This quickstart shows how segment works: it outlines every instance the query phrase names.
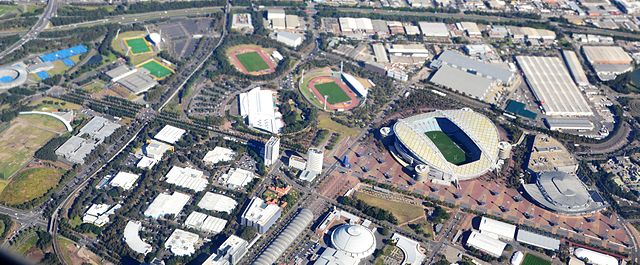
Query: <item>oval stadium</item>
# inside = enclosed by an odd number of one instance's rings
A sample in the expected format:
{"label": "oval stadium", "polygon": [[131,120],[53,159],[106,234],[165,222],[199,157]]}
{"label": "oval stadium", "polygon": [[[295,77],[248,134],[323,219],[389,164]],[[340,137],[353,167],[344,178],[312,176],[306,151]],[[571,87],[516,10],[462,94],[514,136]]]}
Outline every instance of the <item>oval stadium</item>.
{"label": "oval stadium", "polygon": [[18,66],[5,66],[0,68],[0,90],[4,90],[19,86],[23,84],[27,81],[27,74],[26,70],[22,67]]}
{"label": "oval stadium", "polygon": [[494,168],[498,159],[498,149],[499,137],[498,130],[489,118],[470,109],[465,108],[460,110],[438,110],[398,120],[393,127],[393,133],[395,137],[394,145],[397,156],[409,165],[417,165],[424,164],[428,166],[431,174],[444,175],[455,180],[466,180],[478,177]]}

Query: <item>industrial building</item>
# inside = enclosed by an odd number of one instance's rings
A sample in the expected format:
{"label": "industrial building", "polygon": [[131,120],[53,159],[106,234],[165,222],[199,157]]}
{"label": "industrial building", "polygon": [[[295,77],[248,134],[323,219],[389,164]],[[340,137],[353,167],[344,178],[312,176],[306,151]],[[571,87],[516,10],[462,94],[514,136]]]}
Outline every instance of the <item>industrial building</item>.
{"label": "industrial building", "polygon": [[167,151],[173,150],[172,146],[162,142],[152,139],[151,139],[147,141],[147,142],[143,147],[141,151],[144,156],[148,157],[157,161],[160,161],[164,155]]}
{"label": "industrial building", "polygon": [[170,125],[166,125],[153,137],[156,139],[163,142],[170,144],[175,144],[186,132],[186,130],[182,129]]}
{"label": "industrial building", "polygon": [[184,223],[187,227],[206,232],[206,233],[215,234],[219,233],[223,230],[226,225],[228,221],[223,219],[205,214],[200,212],[194,211],[187,218]]}
{"label": "industrial building", "polygon": [[630,55],[619,46],[582,46],[582,51],[587,61],[596,73],[601,81],[605,81],[612,80],[619,75],[633,70],[633,60]]}
{"label": "industrial building", "polygon": [[500,257],[505,249],[507,244],[499,240],[485,234],[475,231],[471,231],[471,233],[467,239],[466,243],[467,245],[477,249],[494,257]]}
{"label": "industrial building", "polygon": [[120,171],[113,177],[109,183],[112,187],[119,187],[123,189],[124,190],[128,190],[132,188],[140,176],[139,175],[127,172]]}
{"label": "industrial building", "polygon": [[198,202],[197,206],[200,208],[211,211],[221,212],[232,213],[235,208],[237,207],[238,203],[231,198],[220,194],[210,192],[206,192],[202,199]]}
{"label": "industrial building", "polygon": [[143,68],[138,68],[130,67],[124,64],[106,72],[106,75],[110,77],[112,82],[118,83],[126,88],[131,92],[137,95],[141,94],[146,92],[157,85],[159,84],[152,75],[150,75],[149,71]]}
{"label": "industrial building", "polygon": [[381,63],[388,63],[389,61],[388,55],[386,51],[386,49],[382,43],[376,43],[372,44],[372,47],[374,54],[376,62]]}
{"label": "industrial building", "polygon": [[284,229],[268,246],[257,258],[253,263],[256,265],[270,265],[276,263],[278,259],[289,247],[296,239],[297,237],[301,235],[305,228],[311,224],[314,219],[313,213],[308,209],[302,208],[286,227]]}
{"label": "industrial building", "polygon": [[57,149],[54,153],[59,157],[61,157],[70,162],[78,164],[83,164],[86,157],[88,155],[94,150],[96,146],[100,144],[108,137],[120,127],[120,125],[105,118],[98,116],[96,116],[79,130],[78,134],[70,138]]}
{"label": "industrial building", "polygon": [[269,133],[276,134],[283,128],[282,116],[279,112],[274,99],[276,96],[276,92],[269,90],[263,90],[259,87],[256,87],[248,92],[239,94],[238,99],[239,113],[249,126]]}
{"label": "industrial building", "polygon": [[373,25],[371,19],[367,18],[359,18],[343,17],[338,18],[340,29],[343,33],[373,33]]}
{"label": "industrial building", "polygon": [[150,217],[156,219],[165,215],[178,215],[190,199],[191,198],[189,195],[178,192],[174,192],[173,194],[162,193],[157,196],[148,207],[144,214],[145,216]]}
{"label": "industrial building", "polygon": [[233,161],[234,158],[236,154],[236,152],[228,148],[217,146],[212,150],[206,153],[204,159],[203,157],[203,162],[208,165],[215,165],[222,162],[228,162]]}
{"label": "industrial building", "polygon": [[210,256],[201,265],[235,265],[239,263],[239,262],[246,253],[247,252],[249,243],[245,240],[239,237],[234,235],[230,235],[220,246],[215,253]]}
{"label": "industrial building", "polygon": [[109,216],[114,214],[117,209],[122,208],[120,204],[113,205],[105,204],[92,204],[89,208],[84,214],[82,218],[82,223],[89,223],[94,225],[98,227],[101,227],[107,224],[110,220]]}
{"label": "industrial building", "polygon": [[231,29],[234,30],[247,34],[249,34],[253,33],[254,29],[252,22],[251,14],[249,13],[236,13],[232,15]]}
{"label": "industrial building", "polygon": [[123,237],[125,242],[130,249],[137,253],[144,255],[152,251],[152,246],[144,241],[144,240],[140,238],[139,233],[142,227],[140,221],[133,221],[129,220],[124,229]]}
{"label": "industrial building", "polygon": [[490,63],[479,61],[455,51],[449,50],[444,50],[435,60],[431,62],[431,67],[438,69],[442,66],[445,65],[476,75],[492,80],[496,80],[500,85],[510,85],[514,79],[515,75],[506,65],[494,63]]}
{"label": "industrial building", "polygon": [[169,249],[174,255],[179,256],[188,256],[194,254],[196,250],[196,246],[199,242],[200,238],[197,234],[186,231],[179,229],[175,229],[173,233],[169,237],[164,244],[165,248]]}
{"label": "industrial building", "polygon": [[548,250],[557,251],[560,249],[560,240],[528,231],[519,228],[517,234],[516,240],[519,242],[540,248]]}
{"label": "industrial building", "polygon": [[190,168],[186,168],[175,166],[173,166],[166,176],[166,182],[174,185],[178,186],[198,192],[203,191],[207,187],[208,183],[207,178],[202,171],[196,169]]}
{"label": "industrial building", "polygon": [[425,37],[440,38],[449,38],[450,34],[449,35],[449,30],[445,24],[441,22],[418,22],[418,24],[422,33]]}
{"label": "industrial building", "polygon": [[403,56],[414,57],[425,58],[429,57],[429,51],[423,44],[417,43],[412,44],[391,44],[387,49],[388,53],[395,56]]}
{"label": "industrial building", "polygon": [[540,206],[554,212],[567,215],[581,215],[590,214],[606,207],[604,200],[594,191],[590,191],[584,183],[574,174],[561,171],[548,171],[537,175],[535,183],[531,184],[524,184],[523,186],[528,195]]}
{"label": "industrial building", "polygon": [[[498,149],[499,136],[497,128],[489,118],[470,109],[463,109],[459,110],[438,110],[398,120],[393,127],[395,141],[391,152],[406,166],[420,166],[425,169],[424,174],[429,176],[449,179],[453,182],[471,179],[482,175],[495,167],[498,159]],[[435,131],[442,132],[455,142],[465,154],[464,162],[454,164],[445,157],[426,133]],[[417,178],[421,180],[427,179],[420,174]]]}
{"label": "industrial building", "polygon": [[241,188],[245,186],[249,183],[256,177],[254,173],[250,171],[244,169],[238,168],[231,168],[228,172],[220,176],[218,179],[219,182],[222,183],[228,187],[233,189],[237,189]]}
{"label": "industrial building", "polygon": [[571,75],[577,85],[581,87],[589,86],[590,84],[585,72],[575,52],[570,50],[562,50],[563,59],[568,68]]}
{"label": "industrial building", "polygon": [[515,236],[516,230],[516,226],[507,223],[482,216],[480,221],[479,228],[482,234],[490,234],[490,236],[500,239],[508,241],[513,241]]}
{"label": "industrial building", "polygon": [[484,101],[486,100],[488,95],[497,85],[495,81],[478,75],[471,74],[466,71],[446,65],[443,65],[432,75],[429,81],[435,84],[445,87],[462,94]]}
{"label": "industrial building", "polygon": [[266,204],[261,198],[257,197],[253,197],[248,205],[243,212],[240,219],[240,224],[245,226],[249,226],[255,228],[260,233],[266,233],[269,228],[276,222],[281,215],[282,211],[280,207],[276,205],[272,204]]}
{"label": "industrial building", "polygon": [[270,166],[276,162],[279,158],[280,140],[280,138],[273,136],[265,143],[263,150],[263,158],[265,166]]}
{"label": "industrial building", "polygon": [[516,59],[525,76],[527,83],[546,114],[550,116],[592,116],[593,113],[587,101],[580,90],[573,81],[568,71],[560,59],[556,57],[524,56],[517,56]]}
{"label": "industrial building", "polygon": [[277,31],[276,33],[275,31],[276,41],[277,41],[286,45],[293,48],[296,48],[302,44],[305,36],[303,34],[287,32],[288,31]]}
{"label": "industrial building", "polygon": [[575,173],[578,167],[578,163],[568,150],[557,140],[549,136],[541,134],[535,136],[532,148],[530,152],[527,169],[535,173],[539,173],[551,171],[561,171],[569,173]]}

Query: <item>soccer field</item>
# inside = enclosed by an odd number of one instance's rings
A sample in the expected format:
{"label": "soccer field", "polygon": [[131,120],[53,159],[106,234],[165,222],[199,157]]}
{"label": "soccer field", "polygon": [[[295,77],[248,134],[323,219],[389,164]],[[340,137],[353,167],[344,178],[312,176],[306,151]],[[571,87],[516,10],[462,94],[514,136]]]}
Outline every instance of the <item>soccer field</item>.
{"label": "soccer field", "polygon": [[461,164],[466,161],[465,153],[460,147],[456,145],[451,138],[441,131],[431,131],[425,133],[430,140],[435,144],[438,149],[443,155],[446,160],[451,163],[457,165]]}
{"label": "soccer field", "polygon": [[552,263],[547,260],[537,256],[527,253],[524,258],[522,265],[549,265]]}
{"label": "soccer field", "polygon": [[141,67],[145,68],[146,69],[155,77],[160,79],[172,74],[172,71],[166,67],[157,62],[153,60],[151,60],[141,65]]}
{"label": "soccer field", "polygon": [[[345,102],[351,100],[351,98],[334,82],[327,82],[329,83],[318,84],[314,84],[315,87],[321,95],[328,96],[327,102],[330,104]],[[321,101],[324,99],[320,99]]]}
{"label": "soccer field", "polygon": [[149,52],[151,49],[145,40],[141,37],[137,38],[129,39],[125,41],[128,47],[130,48],[132,53],[135,54]]}
{"label": "soccer field", "polygon": [[247,71],[248,72],[254,72],[269,69],[269,66],[257,52],[246,52],[248,53],[238,54],[236,56],[237,58]]}

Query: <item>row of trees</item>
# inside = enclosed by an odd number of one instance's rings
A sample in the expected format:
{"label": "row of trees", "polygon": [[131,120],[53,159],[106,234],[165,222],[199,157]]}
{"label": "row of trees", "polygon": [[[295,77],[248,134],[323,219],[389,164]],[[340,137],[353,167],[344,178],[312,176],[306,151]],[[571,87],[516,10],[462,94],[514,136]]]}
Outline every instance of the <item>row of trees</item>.
{"label": "row of trees", "polygon": [[352,198],[347,196],[341,196],[336,199],[341,204],[356,208],[365,214],[374,218],[378,220],[387,221],[394,224],[398,224],[398,220],[393,214],[386,210],[381,208],[369,205],[362,200],[356,198]]}

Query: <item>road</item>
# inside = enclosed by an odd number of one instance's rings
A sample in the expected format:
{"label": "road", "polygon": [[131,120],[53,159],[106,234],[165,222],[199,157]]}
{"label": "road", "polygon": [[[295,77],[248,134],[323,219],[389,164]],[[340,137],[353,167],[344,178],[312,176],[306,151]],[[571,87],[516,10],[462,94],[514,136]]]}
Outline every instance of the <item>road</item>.
{"label": "road", "polygon": [[36,38],[39,33],[48,25],[50,18],[54,16],[58,6],[57,0],[48,0],[47,5],[44,11],[40,16],[38,20],[35,25],[31,27],[31,28],[26,34],[22,36],[20,40],[9,47],[0,53],[0,59],[20,48],[26,43],[31,40]]}

